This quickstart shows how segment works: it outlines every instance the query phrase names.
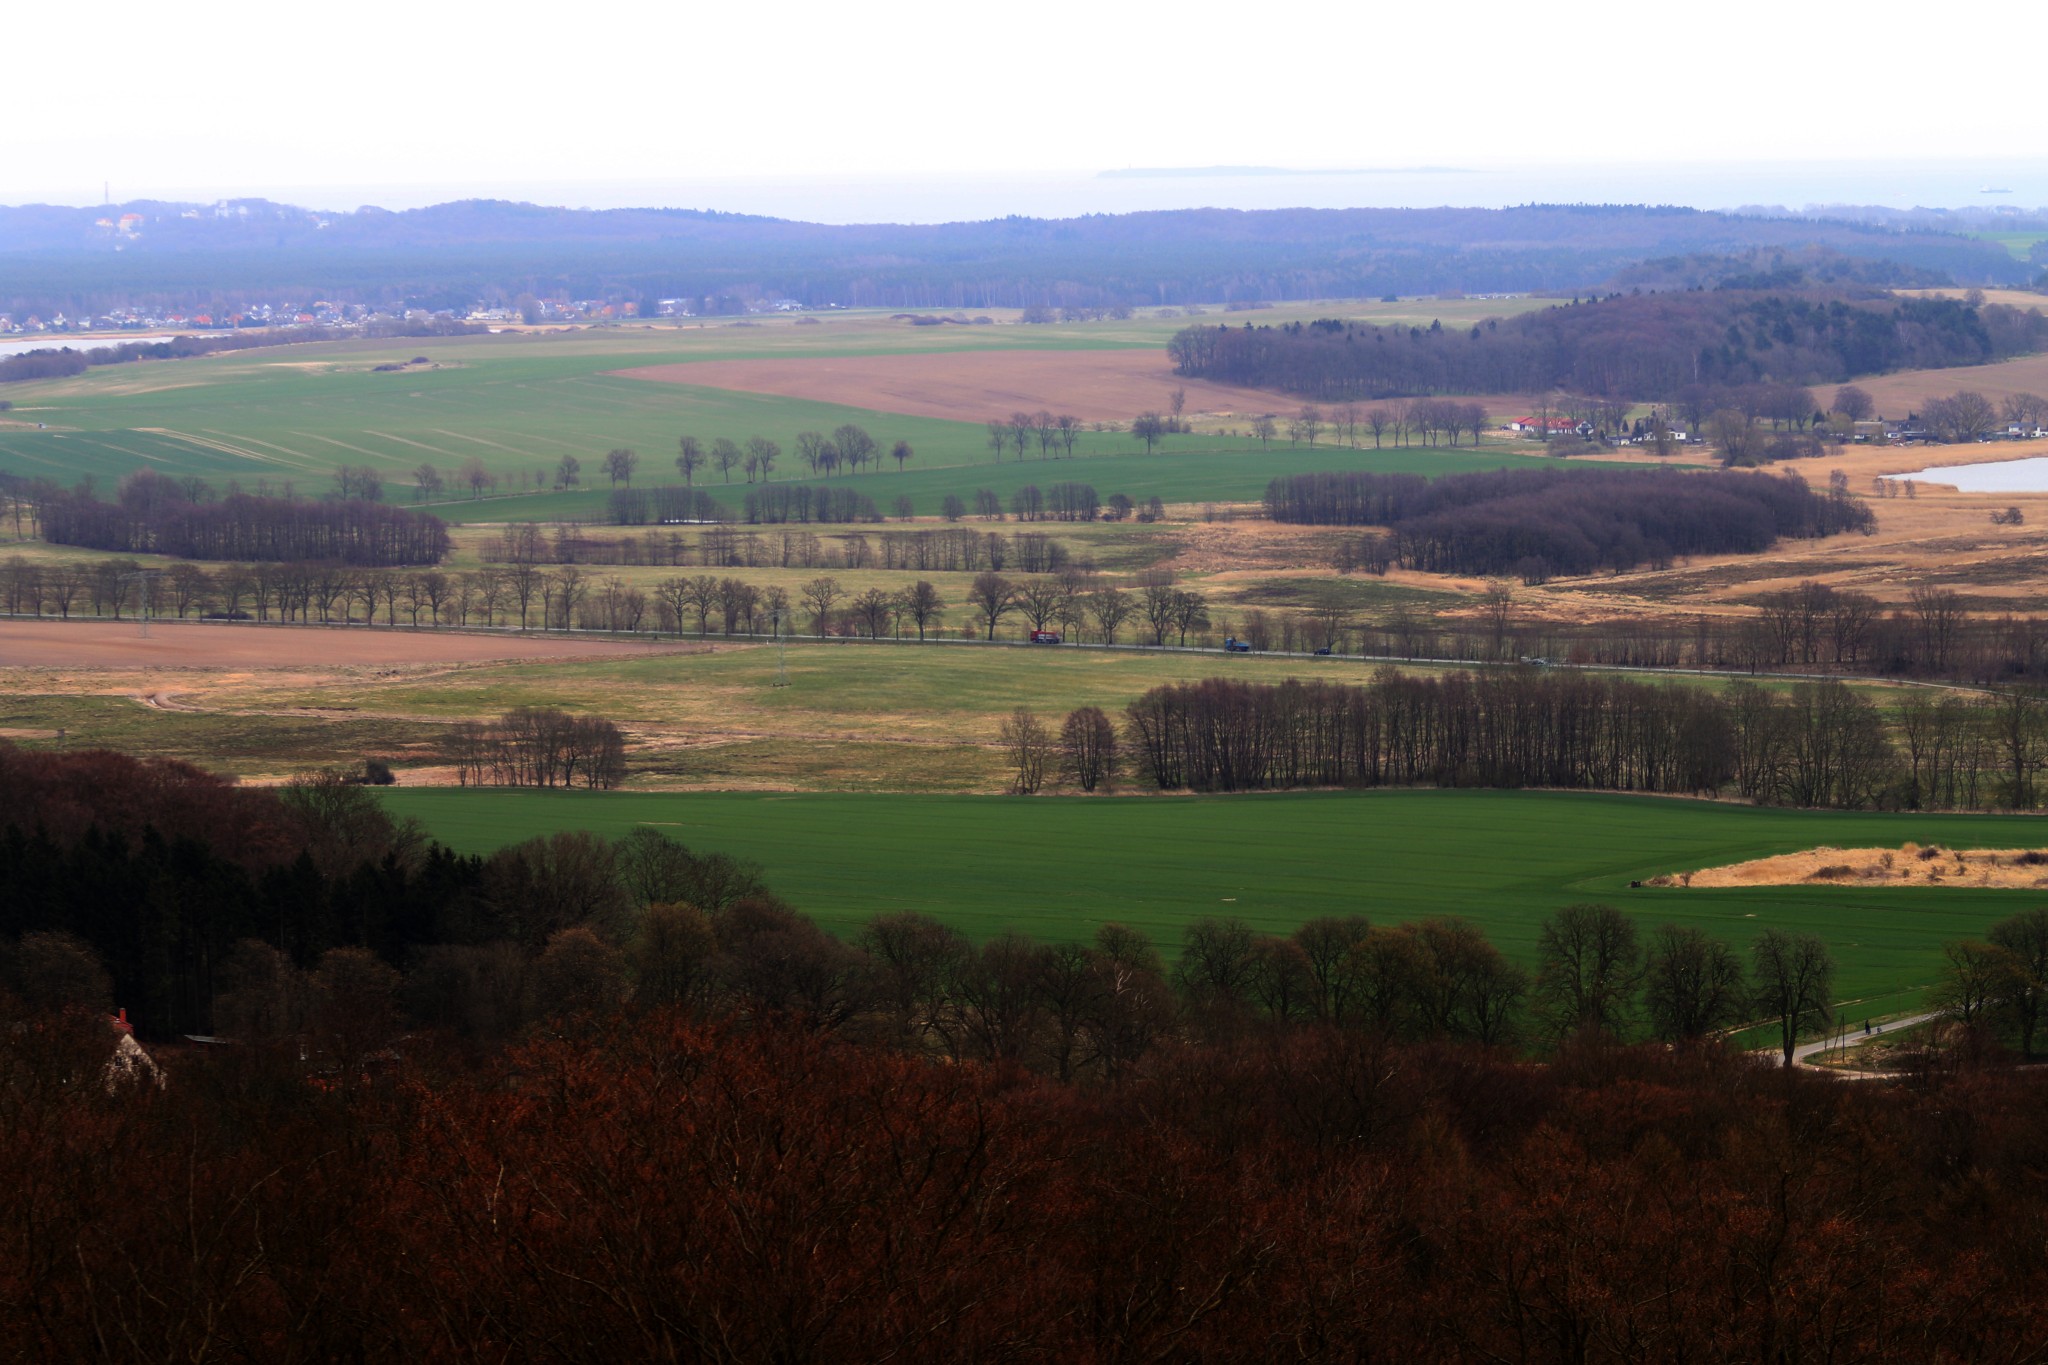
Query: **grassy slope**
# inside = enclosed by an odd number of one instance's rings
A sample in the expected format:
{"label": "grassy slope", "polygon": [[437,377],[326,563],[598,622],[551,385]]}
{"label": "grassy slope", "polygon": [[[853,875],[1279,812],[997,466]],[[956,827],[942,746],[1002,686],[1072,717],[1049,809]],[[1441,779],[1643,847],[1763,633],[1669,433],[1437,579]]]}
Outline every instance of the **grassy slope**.
{"label": "grassy slope", "polygon": [[1583,793],[1387,792],[1129,800],[904,796],[555,793],[397,789],[385,800],[458,848],[475,852],[555,829],[588,828],[613,837],[648,823],[702,849],[719,849],[762,862],[778,892],[841,932],[880,912],[918,909],[981,937],[1013,928],[1042,939],[1082,938],[1107,919],[1134,924],[1170,950],[1185,923],[1203,915],[1236,915],[1276,933],[1317,915],[1363,913],[1382,923],[1446,913],[1473,917],[1510,956],[1531,961],[1539,921],[1560,906],[1594,898],[1620,905],[1648,926],[1667,921],[1695,924],[1741,945],[1765,926],[1823,935],[1838,958],[1837,992],[1859,1017],[1909,1005],[1940,971],[1940,946],[2042,899],[2037,892],[1791,888],[1701,891],[1629,889],[1631,879],[1822,845],[1895,845],[1910,839],[1980,847],[2038,843],[2042,825],[2024,817],[1903,816],[1781,811]]}

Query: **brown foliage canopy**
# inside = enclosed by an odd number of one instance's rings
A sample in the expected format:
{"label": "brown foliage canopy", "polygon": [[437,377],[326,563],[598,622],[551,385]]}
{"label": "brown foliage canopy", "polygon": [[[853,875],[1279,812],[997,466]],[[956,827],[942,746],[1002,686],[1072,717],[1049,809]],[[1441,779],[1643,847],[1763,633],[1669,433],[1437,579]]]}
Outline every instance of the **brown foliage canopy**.
{"label": "brown foliage canopy", "polygon": [[325,1091],[299,1083],[261,1051],[184,1062],[161,1093],[64,1084],[106,1046],[59,1019],[0,1036],[0,1327],[24,1357],[70,1358],[94,1342],[146,1342],[154,1358],[425,1360],[549,1356],[565,1359],[1355,1359],[1976,1359],[2024,1357],[2048,1331],[2048,1271],[2038,1254],[2048,1090],[2031,1075],[1963,1074],[1910,1089],[1842,1086],[1715,1052],[1586,1050],[1536,1068],[1471,1048],[1401,1047],[1334,1031],[1166,1052],[1118,1086],[1076,1089],[981,1062],[942,1066],[805,1032],[720,1029],[660,1011],[580,1037],[541,1041],[467,1074],[427,1061]]}

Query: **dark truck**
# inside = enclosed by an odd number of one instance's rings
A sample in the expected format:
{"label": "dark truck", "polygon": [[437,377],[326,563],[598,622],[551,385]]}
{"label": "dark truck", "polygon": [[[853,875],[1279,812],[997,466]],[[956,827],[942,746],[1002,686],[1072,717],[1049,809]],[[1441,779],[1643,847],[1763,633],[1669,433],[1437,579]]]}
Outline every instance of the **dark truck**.
{"label": "dark truck", "polygon": [[1223,647],[1226,652],[1243,653],[1251,652],[1252,647],[1248,642],[1239,640],[1234,637],[1227,637]]}

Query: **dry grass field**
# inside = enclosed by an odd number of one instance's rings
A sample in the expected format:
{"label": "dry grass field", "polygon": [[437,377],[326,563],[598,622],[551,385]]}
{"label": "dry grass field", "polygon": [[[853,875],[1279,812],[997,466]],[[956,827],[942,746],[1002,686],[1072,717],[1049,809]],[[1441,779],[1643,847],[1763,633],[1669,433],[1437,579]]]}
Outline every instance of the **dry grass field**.
{"label": "dry grass field", "polygon": [[700,652],[704,645],[670,640],[639,642],[448,631],[353,630],[342,628],[238,625],[156,620],[145,637],[133,621],[0,618],[0,668],[112,670],[159,669],[370,669],[503,662],[640,657],[652,653]]}
{"label": "dry grass field", "polygon": [[[1989,365],[1903,372],[1856,380],[1856,385],[1872,395],[1878,413],[1888,418],[1901,418],[1923,406],[1931,398],[1943,397],[1962,390],[1975,390],[1995,402],[2011,394],[2026,393],[2048,396],[2048,354],[2037,354]],[[1833,390],[1824,386],[1815,390],[1823,402]]]}
{"label": "dry grass field", "polygon": [[621,377],[756,393],[958,421],[979,422],[1020,411],[1068,413],[1088,422],[1126,421],[1145,410],[1166,410],[1172,389],[1184,388],[1189,414],[1246,416],[1295,410],[1302,401],[1289,395],[1178,379],[1162,349],[1125,350],[961,351],[925,354],[879,354],[709,361],[632,368],[611,372]]}
{"label": "dry grass field", "polygon": [[1823,846],[1647,880],[1650,886],[1683,886],[1698,889],[1771,886],[1836,885],[1899,889],[1925,887],[2004,889],[2034,889],[2048,886],[2048,856],[2033,848],[1949,848],[1909,843],[1897,848],[1846,848]]}
{"label": "dry grass field", "polygon": [[[1792,472],[1819,487],[1837,470],[1846,476],[1851,493],[1868,500],[1877,517],[1873,534],[1837,536],[1817,541],[1785,540],[1763,554],[1698,557],[1663,569],[1555,581],[1543,587],[1518,589],[1519,610],[1534,618],[1585,622],[1620,615],[1721,615],[1745,612],[1763,595],[1809,579],[1867,593],[1890,605],[1902,604],[1916,587],[1935,586],[1960,591],[1978,610],[2048,611],[2048,493],[1964,493],[1937,483],[1917,481],[1912,495],[1878,496],[1878,481],[1883,475],[1912,473],[1930,465],[2024,459],[2048,455],[2048,442],[2017,442],[1965,447],[1856,447],[1771,471]],[[1470,593],[1476,586],[1468,582],[1414,576],[1414,585]],[[1993,524],[1992,513],[2018,507],[2024,520],[2018,525]]]}

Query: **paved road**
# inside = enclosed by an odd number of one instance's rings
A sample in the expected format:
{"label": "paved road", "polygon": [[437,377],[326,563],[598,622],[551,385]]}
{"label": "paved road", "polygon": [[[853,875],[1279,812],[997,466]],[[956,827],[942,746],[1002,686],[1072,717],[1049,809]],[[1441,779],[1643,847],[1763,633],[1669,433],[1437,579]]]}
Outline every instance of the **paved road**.
{"label": "paved road", "polygon": [[[1794,1065],[1808,1065],[1810,1058],[1837,1046],[1853,1047],[1865,1040],[1860,1030],[1853,1029],[1839,1039],[1834,1037],[1795,1047],[1793,1058]],[[1886,1021],[1873,1027],[1870,1037],[1877,1037],[1887,1032],[1895,1032],[1939,1017],[1939,1012],[1928,1012]],[[1773,1049],[1774,1055],[1782,1056],[1782,1050]]]}

